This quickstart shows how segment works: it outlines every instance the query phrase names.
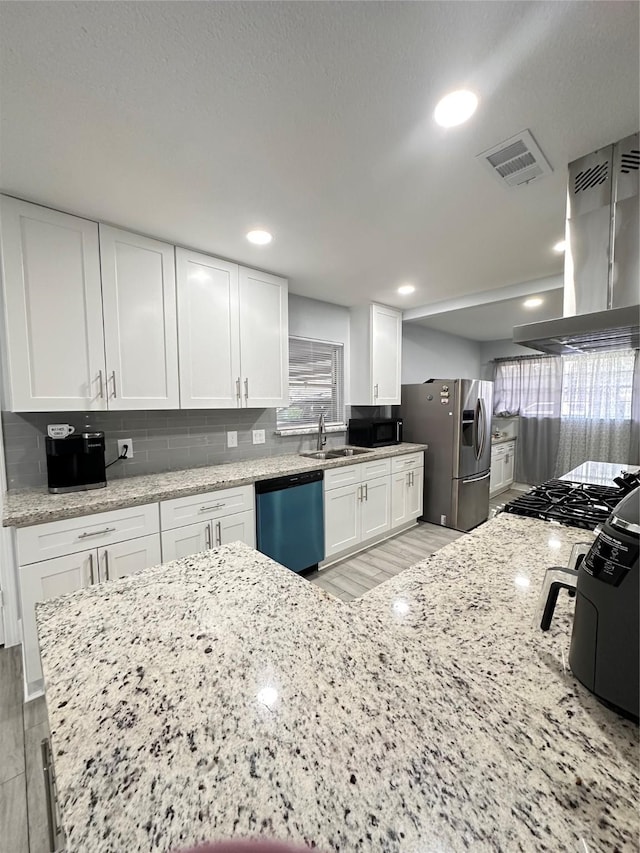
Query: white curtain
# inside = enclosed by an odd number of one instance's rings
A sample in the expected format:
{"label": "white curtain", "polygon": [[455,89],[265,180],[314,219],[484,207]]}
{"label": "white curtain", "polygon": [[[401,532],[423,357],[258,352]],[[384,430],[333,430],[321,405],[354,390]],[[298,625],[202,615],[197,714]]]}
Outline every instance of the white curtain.
{"label": "white curtain", "polygon": [[516,446],[516,480],[523,483],[538,484],[554,477],[560,430],[562,367],[560,356],[544,356],[540,355],[496,362],[494,380],[494,415],[516,414],[520,416],[518,440]]}
{"label": "white curtain", "polygon": [[637,354],[632,350],[598,353],[585,353],[562,356],[562,397],[560,434],[555,474],[560,476],[588,460],[604,462],[630,463],[637,450],[631,447],[632,435],[632,399],[634,395],[634,362]]}

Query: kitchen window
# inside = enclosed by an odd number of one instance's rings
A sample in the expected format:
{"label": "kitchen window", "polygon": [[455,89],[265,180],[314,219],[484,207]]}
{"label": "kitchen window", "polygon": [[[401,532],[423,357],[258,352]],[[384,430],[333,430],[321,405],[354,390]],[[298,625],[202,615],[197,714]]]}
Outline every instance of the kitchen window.
{"label": "kitchen window", "polygon": [[289,337],[289,406],[277,409],[277,431],[286,431],[290,429],[312,428],[317,426],[320,414],[324,414],[327,427],[345,427],[344,382],[344,344],[293,337]]}

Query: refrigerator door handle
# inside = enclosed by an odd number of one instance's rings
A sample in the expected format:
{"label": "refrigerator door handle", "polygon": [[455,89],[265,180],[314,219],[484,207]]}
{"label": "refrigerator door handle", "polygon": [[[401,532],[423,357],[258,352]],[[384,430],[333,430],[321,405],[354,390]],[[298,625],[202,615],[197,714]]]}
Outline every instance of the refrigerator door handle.
{"label": "refrigerator door handle", "polygon": [[461,482],[464,484],[477,482],[481,481],[490,477],[490,471],[482,475],[473,478],[463,479]]}
{"label": "refrigerator door handle", "polygon": [[480,459],[481,454],[479,438],[481,413],[481,399],[477,398],[474,414],[473,434],[474,452],[476,460]]}
{"label": "refrigerator door handle", "polygon": [[488,432],[487,427],[487,417],[485,404],[483,398],[479,398],[480,412],[479,425],[481,421],[482,431],[482,436],[478,458],[479,460],[484,454]]}

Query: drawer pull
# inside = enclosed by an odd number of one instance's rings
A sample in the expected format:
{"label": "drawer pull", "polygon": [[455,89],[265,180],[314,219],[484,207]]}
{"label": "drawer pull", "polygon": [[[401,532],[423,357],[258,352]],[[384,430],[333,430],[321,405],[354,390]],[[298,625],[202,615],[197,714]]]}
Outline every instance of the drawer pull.
{"label": "drawer pull", "polygon": [[221,522],[217,520],[216,525],[216,544],[217,546],[221,546],[222,542],[221,541]]}
{"label": "drawer pull", "polygon": [[227,505],[224,503],[219,503],[217,504],[208,506],[204,506],[199,509],[199,512],[203,512],[223,508]]}
{"label": "drawer pull", "polygon": [[117,528],[109,527],[102,530],[91,532],[87,532],[83,533],[78,536],[79,539],[83,539],[95,536],[102,535],[116,531]]}

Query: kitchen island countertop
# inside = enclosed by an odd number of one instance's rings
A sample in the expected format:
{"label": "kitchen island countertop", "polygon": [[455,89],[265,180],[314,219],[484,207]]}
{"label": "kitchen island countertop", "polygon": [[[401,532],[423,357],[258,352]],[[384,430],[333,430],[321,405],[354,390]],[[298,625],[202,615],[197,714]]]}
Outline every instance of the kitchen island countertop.
{"label": "kitchen island countertop", "polygon": [[559,479],[576,483],[592,484],[615,487],[614,478],[620,476],[623,471],[631,473],[636,473],[640,472],[640,467],[622,463],[607,463],[591,461],[587,461],[560,477]]}
{"label": "kitchen island countertop", "polygon": [[290,454],[252,459],[154,474],[142,475],[110,481],[105,488],[54,495],[49,493],[45,487],[8,491],[3,498],[5,506],[2,525],[6,527],[22,527],[134,506],[254,483],[261,480],[313,470],[327,469],[427,450],[426,444],[405,443],[377,448],[358,455],[325,460],[316,460],[297,454]]}
{"label": "kitchen island countertop", "polygon": [[345,604],[244,545],[227,546],[38,605],[37,614],[59,796],[68,851],[172,850],[204,840],[258,834],[317,845],[320,850],[363,851],[483,850],[522,851],[633,850],[638,843],[638,729],[602,706],[573,678],[566,665],[572,603],[561,595],[551,631],[545,634],[533,622],[544,568],[567,562],[572,544],[594,539],[590,532],[502,514],[351,604]]}

